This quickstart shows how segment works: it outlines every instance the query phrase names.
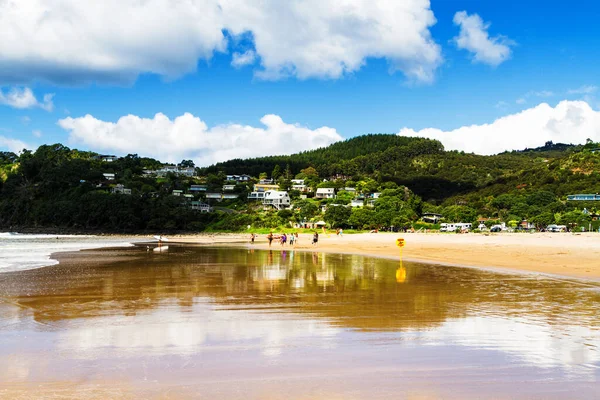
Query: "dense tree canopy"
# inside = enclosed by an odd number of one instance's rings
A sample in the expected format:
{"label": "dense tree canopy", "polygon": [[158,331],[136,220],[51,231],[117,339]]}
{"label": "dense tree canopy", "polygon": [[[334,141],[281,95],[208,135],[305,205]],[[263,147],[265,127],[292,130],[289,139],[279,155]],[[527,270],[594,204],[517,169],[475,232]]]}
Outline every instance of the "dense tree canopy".
{"label": "dense tree canopy", "polygon": [[[95,153],[70,149],[61,144],[43,145],[34,152],[25,149],[22,153],[0,152],[0,226],[4,229],[19,227],[55,227],[85,230],[129,231],[160,230],[244,229],[247,225],[267,227],[324,218],[330,225],[366,229],[409,226],[419,220],[424,212],[440,213],[449,222],[475,222],[482,217],[518,224],[523,219],[542,227],[553,222],[580,228],[596,223],[591,216],[598,212],[598,202],[566,202],[566,195],[580,193],[600,193],[600,152],[595,151],[599,146],[592,142],[580,146],[546,143],[543,147],[486,156],[444,150],[439,141],[387,135],[365,135],[334,144],[328,147],[292,155],[229,161],[198,170],[200,177],[189,177],[172,173],[151,177],[146,171],[161,169],[161,161],[130,154],[111,162],[104,161]],[[282,189],[291,189],[293,179],[303,179],[311,190],[306,200],[298,198],[302,192],[291,190],[293,206],[288,212],[264,211],[259,203],[248,201],[247,196],[257,178],[275,178]],[[235,184],[232,192],[240,195],[239,199],[220,202],[215,213],[203,214],[191,209],[188,198],[172,196],[173,190],[188,191],[191,185],[204,185],[207,191],[220,192],[226,183]],[[337,199],[313,199],[315,188],[336,188]],[[256,177],[254,181],[244,183],[226,182],[227,174],[246,174]],[[116,184],[132,190],[130,196],[114,194]],[[182,160],[179,167],[194,167],[193,160]],[[195,193],[194,199],[206,201],[204,194]],[[108,181],[105,174],[114,174],[116,180]],[[349,208],[350,202],[363,207]]]}

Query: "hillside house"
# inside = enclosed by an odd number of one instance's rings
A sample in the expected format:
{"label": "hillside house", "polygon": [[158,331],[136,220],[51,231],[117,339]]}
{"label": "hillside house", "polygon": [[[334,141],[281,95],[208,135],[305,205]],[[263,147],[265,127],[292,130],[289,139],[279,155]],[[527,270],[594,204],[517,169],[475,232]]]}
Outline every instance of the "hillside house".
{"label": "hillside house", "polygon": [[250,200],[260,200],[264,199],[265,195],[265,192],[249,192],[247,198]]}
{"label": "hillside house", "polygon": [[182,196],[183,194],[183,190],[173,190],[172,193],[173,196]]}
{"label": "hillside house", "polygon": [[195,176],[195,168],[193,167],[187,167],[183,168],[179,168],[177,173],[184,176],[191,177]]}
{"label": "hillside house", "polygon": [[224,191],[231,191],[235,190],[235,186],[237,185],[231,184],[225,184],[225,186],[224,184],[222,188],[223,190]]}
{"label": "hillside house", "polygon": [[265,192],[271,190],[275,190],[275,191],[279,190],[279,185],[270,183],[271,184],[263,183],[259,183],[254,185],[254,192]]}
{"label": "hillside house", "polygon": [[204,203],[200,201],[192,201],[191,204],[191,209],[194,210],[199,211],[203,213],[208,213],[213,211],[213,208],[208,204]]}
{"label": "hillside house", "polygon": [[229,181],[244,182],[248,182],[251,178],[251,176],[247,175],[243,174],[245,175],[226,175],[226,180]]}
{"label": "hillside house", "polygon": [[443,218],[442,214],[432,213],[424,213],[421,218],[424,222],[436,224],[437,223]]}
{"label": "hillside house", "polygon": [[113,162],[118,160],[118,157],[114,155],[98,155],[96,158],[101,161],[104,162]]}
{"label": "hillside house", "polygon": [[265,194],[263,201],[263,205],[268,206],[272,206],[279,210],[284,209],[289,207],[291,203],[291,200],[288,193],[286,191],[268,190]]}
{"label": "hillside house", "polygon": [[572,195],[568,195],[567,198],[568,201],[600,201],[600,194],[576,194]]}
{"label": "hillside house", "polygon": [[132,195],[132,190],[128,188],[125,188],[124,185],[120,184],[118,184],[111,188],[111,193],[116,194]]}
{"label": "hillside house", "polygon": [[103,176],[105,180],[115,180],[115,174],[113,173],[103,173]]}
{"label": "hillside house", "polygon": [[206,192],[207,190],[207,185],[191,185],[189,189],[190,192],[196,192],[194,193],[202,192]]}
{"label": "hillside house", "polygon": [[315,198],[322,199],[331,199],[335,198],[335,189],[333,188],[318,188],[315,195]]}
{"label": "hillside house", "polygon": [[303,179],[292,179],[291,181],[292,185],[292,189],[295,190],[305,193],[310,192],[311,189],[305,184],[305,180]]}
{"label": "hillside house", "polygon": [[351,200],[350,206],[354,208],[359,207],[363,207],[364,205],[364,200],[356,199],[352,199],[354,200]]}

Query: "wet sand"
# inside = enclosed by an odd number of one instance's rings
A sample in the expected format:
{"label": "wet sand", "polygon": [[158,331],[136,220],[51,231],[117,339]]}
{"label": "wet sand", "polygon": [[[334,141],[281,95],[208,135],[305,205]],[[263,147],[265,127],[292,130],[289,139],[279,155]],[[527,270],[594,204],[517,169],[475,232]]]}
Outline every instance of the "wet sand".
{"label": "wet sand", "polygon": [[[600,280],[600,233],[532,233],[466,234],[380,233],[375,234],[357,234],[337,236],[333,233],[328,235],[321,234],[316,249],[321,252],[333,253],[358,254],[380,257],[399,259],[399,250],[395,243],[397,238],[401,237],[405,239],[406,245],[403,249],[403,260],[424,261],[440,264],[499,269],[503,270],[539,273],[583,279]],[[249,243],[249,235],[233,235],[206,235],[173,237],[172,240],[179,242],[208,244]],[[313,251],[315,248],[311,244],[312,236],[308,234],[302,234],[296,249]],[[266,235],[259,235],[254,246],[260,249],[268,249]],[[271,249],[281,249],[279,245],[274,242]]]}
{"label": "wet sand", "polygon": [[60,265],[0,275],[0,398],[161,399],[478,399],[543,399],[596,398],[600,392],[600,285],[572,280],[555,280],[538,276],[498,274],[489,271],[396,261],[358,256],[299,251],[264,251],[224,247],[188,247],[171,243],[163,253],[142,247],[114,250],[95,250],[60,254]]}

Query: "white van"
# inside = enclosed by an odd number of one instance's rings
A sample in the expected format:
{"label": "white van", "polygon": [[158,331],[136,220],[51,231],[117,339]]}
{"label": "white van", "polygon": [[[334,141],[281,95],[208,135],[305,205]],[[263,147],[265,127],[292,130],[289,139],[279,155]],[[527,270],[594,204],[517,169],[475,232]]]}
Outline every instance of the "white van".
{"label": "white van", "polygon": [[440,232],[454,232],[458,230],[463,231],[468,231],[472,229],[472,224],[470,223],[442,223],[440,226]]}
{"label": "white van", "polygon": [[451,223],[442,223],[440,226],[440,232],[452,232],[456,231],[457,228],[455,224]]}

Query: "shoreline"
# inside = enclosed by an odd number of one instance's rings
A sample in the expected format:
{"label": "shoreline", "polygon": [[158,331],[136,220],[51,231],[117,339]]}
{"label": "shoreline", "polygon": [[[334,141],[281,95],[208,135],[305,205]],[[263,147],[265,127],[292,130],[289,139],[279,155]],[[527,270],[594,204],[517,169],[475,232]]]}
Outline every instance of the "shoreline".
{"label": "shoreline", "polygon": [[[485,234],[395,233],[379,233],[375,234],[366,233],[346,235],[340,237],[333,234],[319,236],[319,243],[315,248],[311,244],[311,235],[301,233],[298,245],[291,247],[287,244],[283,247],[274,241],[271,250],[284,250],[313,251],[327,253],[352,254],[400,260],[400,250],[394,243],[399,236],[405,239],[406,245],[403,249],[403,261],[484,269],[492,271],[512,273],[536,273],[557,278],[572,278],[600,282],[600,236],[596,233],[514,233]],[[257,236],[255,244],[251,246],[248,234],[229,234],[205,235],[182,235],[169,237],[170,244],[235,245],[245,244],[259,250],[269,250],[265,235]]]}

